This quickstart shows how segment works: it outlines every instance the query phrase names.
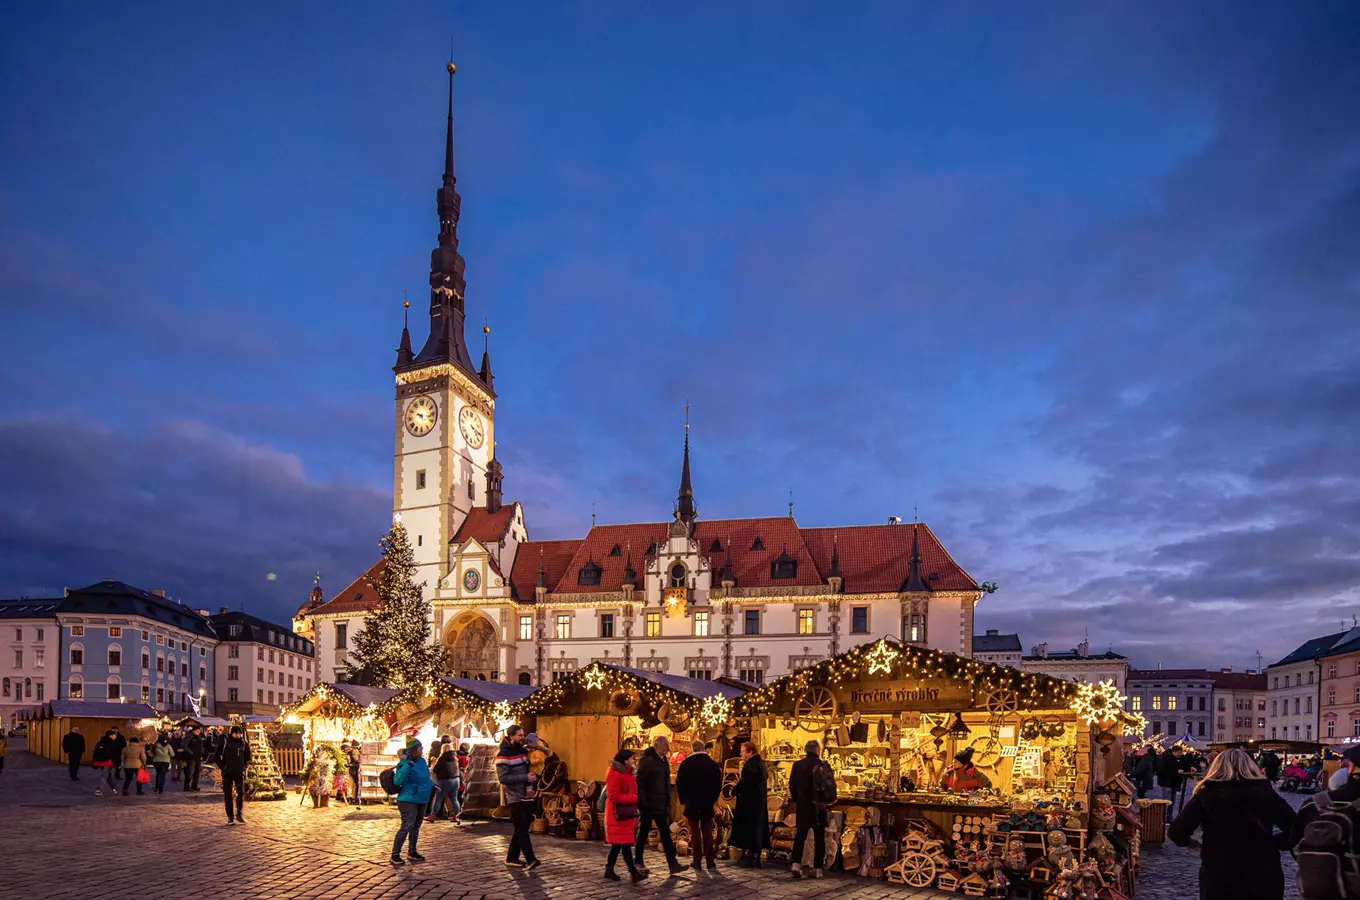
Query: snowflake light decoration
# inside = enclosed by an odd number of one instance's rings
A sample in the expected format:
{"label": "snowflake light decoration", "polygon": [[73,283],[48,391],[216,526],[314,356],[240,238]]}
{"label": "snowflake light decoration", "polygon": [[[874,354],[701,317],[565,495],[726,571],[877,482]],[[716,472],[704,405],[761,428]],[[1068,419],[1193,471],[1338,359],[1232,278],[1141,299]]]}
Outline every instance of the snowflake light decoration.
{"label": "snowflake light decoration", "polygon": [[1123,718],[1123,735],[1130,736],[1141,736],[1147,727],[1148,721],[1141,713],[1135,712],[1125,712]]}
{"label": "snowflake light decoration", "polygon": [[725,722],[731,717],[731,703],[725,696],[715,695],[705,699],[699,714],[700,720],[707,725],[714,726]]}
{"label": "snowflake light decoration", "polygon": [[584,674],[585,687],[590,690],[598,690],[604,688],[605,678],[605,672],[597,666],[588,670]]}
{"label": "snowflake light decoration", "polygon": [[1078,683],[1076,696],[1073,700],[1070,708],[1088,724],[1094,724],[1111,721],[1123,714],[1123,705],[1126,699],[1119,691],[1112,681],[1107,680],[1097,683]]}
{"label": "snowflake light decoration", "polygon": [[491,717],[498,725],[498,731],[504,731],[508,726],[514,722],[513,713],[510,702],[502,700],[496,703],[491,707]]}
{"label": "snowflake light decoration", "polygon": [[901,654],[884,639],[871,651],[865,657],[868,663],[868,673],[890,675],[894,664]]}

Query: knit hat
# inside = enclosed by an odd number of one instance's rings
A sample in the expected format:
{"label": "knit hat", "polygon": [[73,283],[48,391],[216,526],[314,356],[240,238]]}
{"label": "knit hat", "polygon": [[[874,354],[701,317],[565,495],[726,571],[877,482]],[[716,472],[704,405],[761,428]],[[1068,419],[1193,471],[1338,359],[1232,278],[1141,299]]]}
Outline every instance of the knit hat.
{"label": "knit hat", "polygon": [[965,765],[971,764],[974,753],[973,747],[969,746],[964,748],[954,755],[955,760]]}
{"label": "knit hat", "polygon": [[633,750],[626,749],[622,749],[617,752],[613,758],[613,761],[622,764],[628,762],[634,754]]}
{"label": "knit hat", "polygon": [[414,749],[423,748],[422,742],[416,738],[412,737],[407,739],[406,746],[407,751]]}
{"label": "knit hat", "polygon": [[1341,754],[1342,759],[1347,761],[1353,766],[1360,766],[1360,746],[1352,746]]}

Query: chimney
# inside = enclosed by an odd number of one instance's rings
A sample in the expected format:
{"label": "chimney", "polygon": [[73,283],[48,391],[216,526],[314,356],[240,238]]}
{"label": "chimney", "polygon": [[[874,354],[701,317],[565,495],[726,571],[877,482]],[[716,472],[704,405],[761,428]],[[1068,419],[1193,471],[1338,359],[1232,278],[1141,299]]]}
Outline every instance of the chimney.
{"label": "chimney", "polygon": [[1089,651],[1090,647],[1089,642],[1085,640],[1076,647],[1078,657],[1085,657],[1089,655]]}
{"label": "chimney", "polygon": [[1232,667],[1224,667],[1220,669],[1220,672],[1224,674],[1228,674],[1232,672]]}
{"label": "chimney", "polygon": [[986,629],[986,636],[999,636],[999,629]]}
{"label": "chimney", "polygon": [[1048,657],[1048,646],[1046,642],[1044,642],[1032,648],[1032,656],[1043,659]]}
{"label": "chimney", "polygon": [[165,589],[152,589],[148,592],[153,595],[161,598],[165,598],[166,594]]}

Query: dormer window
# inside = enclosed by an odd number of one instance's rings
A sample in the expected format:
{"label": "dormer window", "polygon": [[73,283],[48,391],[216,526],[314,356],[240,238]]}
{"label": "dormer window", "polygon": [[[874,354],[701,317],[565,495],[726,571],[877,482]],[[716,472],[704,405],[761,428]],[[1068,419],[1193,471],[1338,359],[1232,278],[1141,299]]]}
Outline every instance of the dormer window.
{"label": "dormer window", "polygon": [[619,557],[623,555],[619,544],[614,544],[608,555],[611,557]]}
{"label": "dormer window", "polygon": [[646,555],[656,555],[657,551],[657,545],[654,541],[648,547],[646,551]]}
{"label": "dormer window", "polygon": [[670,570],[670,587],[677,588],[685,587],[686,567],[680,563],[676,563]]}
{"label": "dormer window", "polygon": [[578,571],[578,585],[583,586],[598,586],[601,582],[602,569],[596,564],[594,564],[593,557]]}
{"label": "dormer window", "polygon": [[720,539],[715,538],[709,548],[709,552],[720,552],[724,549]]}
{"label": "dormer window", "polygon": [[771,564],[771,579],[791,579],[796,578],[797,572],[797,561],[791,557],[784,551]]}
{"label": "dormer window", "polygon": [[753,551],[762,551],[766,549],[761,538],[758,535],[753,542],[750,549]]}

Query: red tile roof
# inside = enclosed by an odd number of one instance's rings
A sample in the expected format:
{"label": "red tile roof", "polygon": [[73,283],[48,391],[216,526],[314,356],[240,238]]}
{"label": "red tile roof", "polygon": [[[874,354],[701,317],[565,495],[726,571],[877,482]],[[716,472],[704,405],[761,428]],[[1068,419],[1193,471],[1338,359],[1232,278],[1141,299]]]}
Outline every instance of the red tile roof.
{"label": "red tile roof", "polygon": [[501,507],[496,513],[488,513],[485,507],[476,507],[471,510],[450,542],[452,544],[460,544],[470,539],[475,539],[484,545],[500,542],[505,536],[514,518],[518,502]]}
{"label": "red tile roof", "polygon": [[834,544],[837,549],[845,593],[897,592],[903,588],[909,572],[913,529],[918,532],[921,557],[921,574],[927,587],[933,591],[977,589],[976,581],[952,558],[929,528],[923,522],[910,525],[873,525],[832,528],[801,528],[803,539],[822,573],[829,573]]}
{"label": "red tile roof", "polygon": [[556,540],[548,541],[525,542],[518,545],[510,577],[513,597],[521,603],[533,603],[536,596],[535,590],[540,562],[542,560],[546,575],[546,584],[551,588],[562,577],[580,544],[581,540]]}
{"label": "red tile roof", "polygon": [[1235,673],[1212,673],[1211,677],[1215,688],[1226,690],[1237,690],[1267,692],[1267,677],[1263,674]]}
{"label": "red tile roof", "polygon": [[[824,574],[812,556],[794,519],[784,517],[699,521],[696,525],[695,535],[700,550],[713,565],[715,586],[720,586],[720,576],[727,557],[727,548],[730,543],[734,578],[738,588],[753,588],[777,585],[811,586],[825,583]],[[771,564],[784,553],[797,562],[796,577],[791,579],[771,579]],[[715,539],[721,540],[724,550],[714,552],[709,549]],[[753,550],[756,538],[760,539],[764,550]]]}
{"label": "red tile roof", "polygon": [[353,582],[330,599],[311,611],[310,615],[322,615],[367,612],[376,606],[378,599],[376,584],[385,568],[385,558],[381,558]]}
{"label": "red tile roof", "polygon": [[[645,568],[647,548],[654,542],[658,545],[665,541],[668,527],[666,523],[643,523],[645,524],[606,525],[592,527],[585,538],[578,542],[573,557],[555,579],[549,574],[548,584],[555,593],[584,593],[614,591],[620,590],[629,552],[640,584]],[[599,585],[578,585],[579,570],[591,560],[602,569]],[[620,547],[618,556],[609,555],[615,546]]]}

